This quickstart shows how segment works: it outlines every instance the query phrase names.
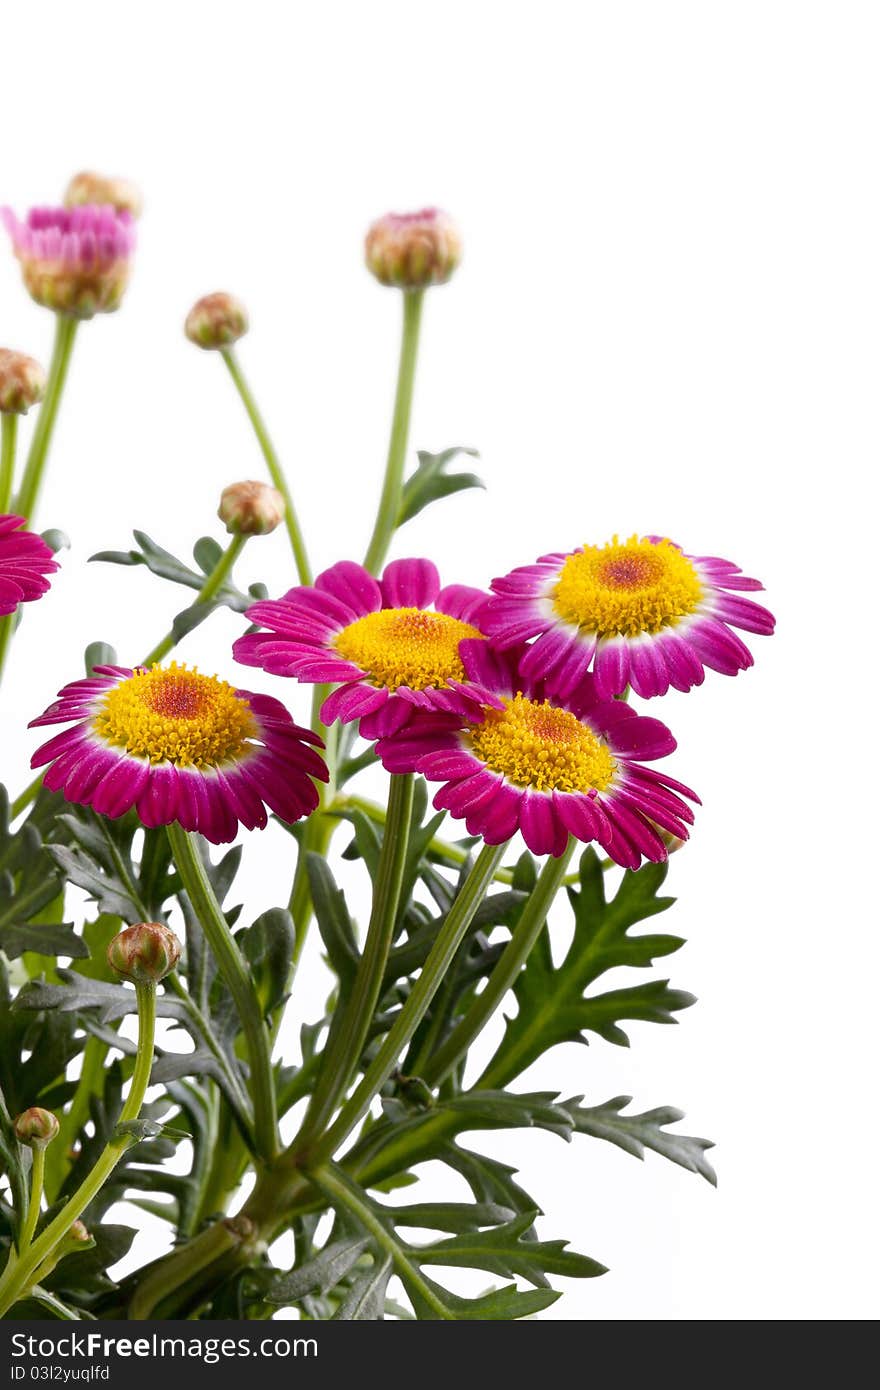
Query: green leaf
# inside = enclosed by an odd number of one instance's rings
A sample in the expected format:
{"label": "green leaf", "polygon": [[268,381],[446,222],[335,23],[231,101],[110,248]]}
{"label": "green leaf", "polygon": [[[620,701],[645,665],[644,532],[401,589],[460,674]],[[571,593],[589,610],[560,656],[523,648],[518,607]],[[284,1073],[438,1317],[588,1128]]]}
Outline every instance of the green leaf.
{"label": "green leaf", "polygon": [[449,464],[458,456],[480,457],[475,449],[463,447],[454,447],[435,455],[420,450],[416,470],[404,483],[398,526],[401,526],[435,501],[463,490],[484,487],[482,480],[475,474],[469,472],[451,473],[447,471]]}
{"label": "green leaf", "polygon": [[411,1114],[397,1101],[385,1101],[385,1117],[370,1128],[347,1159],[362,1185],[370,1187],[402,1168],[443,1155],[449,1142],[461,1132],[519,1128],[542,1128],[566,1138],[570,1138],[573,1122],[567,1111],[555,1103],[555,1092],[514,1094],[498,1091],[472,1091],[439,1102],[429,1110]]}
{"label": "green leaf", "polygon": [[89,952],[87,944],[70,923],[48,924],[31,923],[27,925],[10,925],[0,928],[0,948],[12,960],[28,952],[51,956],[63,956],[71,958],[88,958]]}
{"label": "green leaf", "polygon": [[[194,553],[199,570],[194,570],[155,542],[145,532],[134,530],[136,548],[128,551],[102,551],[91,556],[90,561],[129,566],[143,565],[159,577],[191,589],[200,590],[204,584],[206,573],[213,569],[222,551],[216,541],[206,537],[197,542]],[[227,580],[216,595],[217,602],[243,613],[253,601],[250,595],[242,592]]]}
{"label": "green leaf", "polygon": [[[456,1295],[422,1274],[422,1281],[432,1293],[434,1302],[428,1302],[419,1288],[401,1271],[401,1276],[419,1320],[437,1320],[441,1315],[450,1320],[514,1320],[533,1316],[555,1302],[560,1296],[560,1292],[549,1288],[533,1289],[521,1292],[513,1285],[506,1285],[475,1299],[469,1299]],[[436,1304],[442,1305],[443,1313],[438,1312]]]}
{"label": "green leaf", "polygon": [[325,1294],[335,1287],[357,1263],[368,1243],[368,1237],[357,1235],[333,1242],[306,1263],[273,1281],[263,1295],[265,1301],[276,1306],[285,1306],[298,1303],[308,1294],[317,1293]]}
{"label": "green leaf", "polygon": [[666,1127],[684,1120],[684,1113],[672,1107],[662,1107],[639,1114],[625,1115],[621,1113],[633,1100],[628,1096],[617,1096],[596,1107],[581,1107],[578,1097],[563,1104],[573,1121],[575,1131],[608,1141],[641,1160],[646,1147],[689,1171],[700,1174],[714,1187],[717,1183],[717,1177],[705,1154],[715,1144],[706,1139],[668,1132]]}
{"label": "green leaf", "polygon": [[516,1214],[511,1208],[494,1203],[451,1203],[417,1203],[385,1209],[391,1220],[398,1226],[439,1230],[454,1233],[470,1232],[484,1226],[497,1226],[513,1218]]}
{"label": "green leaf", "polygon": [[330,963],[340,980],[341,987],[346,990],[352,982],[360,959],[354,925],[347,909],[344,893],[338,888],[326,860],[311,851],[307,857],[307,868],[316,920]]}
{"label": "green leaf", "polygon": [[84,655],[84,665],[87,678],[93,676],[96,667],[117,664],[117,654],[115,648],[109,644],[101,641],[95,641],[86,647]]}
{"label": "green leaf", "polygon": [[568,953],[558,967],[553,959],[549,929],[545,927],[514,987],[518,1009],[515,1017],[508,1020],[500,1046],[478,1084],[492,1088],[507,1084],[549,1048],[564,1041],[584,1041],[583,1031],[592,1031],[614,1043],[628,1045],[627,1034],[617,1025],[621,1019],[673,1023],[673,1013],[694,1003],[692,995],[669,989],[665,980],[597,995],[586,995],[586,990],[604,972],[622,966],[645,968],[656,958],[672,953],[683,944],[681,938],[656,934],[629,935],[631,926],[669,908],[674,899],[657,896],[666,876],[666,865],[647,864],[637,872],[626,871],[615,898],[606,902],[603,871],[594,850],[586,849],[580,863],[579,888],[567,892],[575,917],[574,935]]}
{"label": "green leaf", "polygon": [[523,1213],[487,1230],[473,1230],[409,1251],[421,1265],[433,1265],[478,1268],[503,1277],[522,1276],[537,1287],[548,1287],[547,1273],[576,1278],[594,1277],[607,1272],[605,1267],[590,1258],[567,1250],[567,1242],[559,1240],[544,1242],[522,1238],[532,1228],[537,1211]]}
{"label": "green leaf", "polygon": [[387,1286],[393,1270],[392,1260],[388,1256],[383,1260],[376,1261],[371,1269],[355,1279],[333,1315],[333,1320],[383,1320],[385,1311]]}
{"label": "green leaf", "polygon": [[268,1016],[285,999],[288,970],[294,947],[295,935],[292,917],[286,909],[274,908],[265,912],[255,920],[251,927],[239,933],[236,938],[250,967],[259,1000],[264,1013]]}

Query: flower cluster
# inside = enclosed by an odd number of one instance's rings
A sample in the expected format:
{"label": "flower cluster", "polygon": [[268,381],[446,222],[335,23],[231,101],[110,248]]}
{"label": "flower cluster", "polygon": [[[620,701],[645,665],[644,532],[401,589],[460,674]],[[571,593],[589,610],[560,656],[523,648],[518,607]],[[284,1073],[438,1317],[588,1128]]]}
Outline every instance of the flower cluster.
{"label": "flower cluster", "polygon": [[548,556],[493,582],[491,594],[462,586],[443,587],[430,560],[396,560],[377,580],[361,566],[345,560],[276,601],[258,602],[248,616],[266,630],[240,637],[233,650],[238,661],[302,681],[335,684],[320,713],[324,722],[359,720],[361,735],[376,740],[379,757],[391,773],[417,772],[442,784],[434,801],[489,843],[502,843],[518,830],[535,854],[562,855],[569,837],[598,842],[615,862],[629,868],[667,857],[667,838],[687,839],[695,793],[645,764],[671,754],[676,744],[665,724],[637,713],[621,698],[628,686],[645,699],[702,683],[705,666],[732,675],[752,664],[752,655],[731,627],[767,634],[773,631],[773,616],[739,592],[762,587],[724,559],[691,557],[664,537],[635,538]]}

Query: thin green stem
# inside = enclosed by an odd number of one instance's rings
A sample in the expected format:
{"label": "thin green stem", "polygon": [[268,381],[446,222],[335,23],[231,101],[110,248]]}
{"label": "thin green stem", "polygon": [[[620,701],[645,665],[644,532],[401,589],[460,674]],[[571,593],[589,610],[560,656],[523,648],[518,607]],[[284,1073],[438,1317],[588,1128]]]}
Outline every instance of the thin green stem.
{"label": "thin green stem", "polygon": [[15,511],[29,521],[33,520],[36,511],[47,457],[65,384],[79,320],[59,313],[56,317],[54,345],[48,373],[44,399],[39,411],[19,491],[15,500]]}
{"label": "thin green stem", "polygon": [[410,424],[423,298],[424,291],[411,291],[403,293],[403,324],[393,418],[383,486],[378,513],[364,563],[366,568],[375,574],[381,569],[400,519],[404,469]]}
{"label": "thin green stem", "polygon": [[19,414],[5,411],[2,415],[2,425],[0,425],[0,515],[9,514],[14,484],[14,468],[16,449]]}
{"label": "thin green stem", "polygon": [[274,486],[281,494],[285,503],[285,523],[294,557],[299,578],[302,584],[312,584],[312,575],[305,543],[295,508],[292,495],[279,458],[270,437],[264,420],[251,391],[238,360],[232,348],[221,349],[221,354],[239,394],[252,425]]}
{"label": "thin green stem", "polygon": [[[235,562],[243,549],[248,537],[236,534],[232,536],[229,544],[199,591],[191,607],[196,607],[209,603],[216,595],[229,575]],[[172,630],[150,651],[141,664],[147,668],[159,662],[177,645],[179,639]]]}
{"label": "thin green stem", "polygon": [[18,1245],[19,1254],[23,1255],[30,1245],[36,1228],[40,1212],[44,1185],[46,1154],[44,1146],[32,1150],[32,1165],[31,1182],[27,1213],[21,1229]]}
{"label": "thin green stem", "polygon": [[513,985],[543,928],[551,905],[565,877],[566,870],[578,842],[570,836],[565,851],[559,858],[548,859],[525,906],[508,944],[495,966],[483,990],[473,1001],[457,1025],[419,1073],[423,1080],[430,1085],[439,1084],[451,1072],[493,1015],[507,992]]}
{"label": "thin green stem", "polygon": [[296,1144],[302,1152],[326,1126],[359,1060],[379,997],[398,913],[408,848],[415,778],[410,774],[391,777],[387,820],[376,876],[371,914],[365,944],[349,997],[331,1031],[318,1079]]}
{"label": "thin green stem", "polygon": [[192,836],[176,824],[169,824],[167,831],[174,860],[193,909],[215,958],[222,977],[230,991],[242,1024],[250,1063],[250,1088],[254,1110],[254,1137],[257,1150],[263,1159],[270,1159],[278,1150],[277,1115],[268,1032],[253,982],[219,904]]}
{"label": "thin green stem", "polygon": [[138,1009],[138,1040],[136,1060],[129,1093],[120,1115],[116,1132],[85,1179],[37,1239],[22,1253],[21,1258],[8,1264],[0,1281],[0,1318],[29,1290],[42,1266],[48,1262],[53,1252],[107,1181],[125,1151],[135,1139],[130,1133],[121,1132],[119,1127],[137,1120],[149,1081],[154,1049],[156,1009],[156,988],[154,982],[136,985]]}
{"label": "thin green stem", "polygon": [[[498,846],[484,845],[453,904],[418,977],[405,1003],[358,1086],[341,1110],[334,1123],[309,1155],[311,1162],[320,1162],[335,1152],[368,1109],[373,1099],[387,1080],[416,1031],[445,975],[492,881],[494,873],[507,847],[504,843]],[[297,1155],[295,1146],[289,1153]]]}

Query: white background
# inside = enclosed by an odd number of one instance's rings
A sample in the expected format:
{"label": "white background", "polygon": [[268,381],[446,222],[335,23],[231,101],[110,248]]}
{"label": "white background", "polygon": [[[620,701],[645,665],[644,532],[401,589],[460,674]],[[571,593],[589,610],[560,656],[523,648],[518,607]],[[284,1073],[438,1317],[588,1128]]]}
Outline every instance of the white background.
{"label": "white background", "polygon": [[[253,330],[240,351],[290,474],[318,565],[363,552],[387,438],[400,305],[361,268],[361,235],[374,214],[437,202],[462,225],[467,257],[453,284],[428,296],[412,447],[478,446],[488,492],[457,497],[413,523],[396,552],[434,555],[446,580],[479,583],[542,552],[633,531],[668,533],[694,552],[725,555],[765,580],[779,634],[755,641],[757,667],[661,705],[681,744],[672,771],[697,787],[705,801],[691,845],[673,861],[669,884],[680,900],[661,925],[689,939],[668,973],[700,999],[675,1028],[633,1025],[631,1049],[566,1046],[540,1062],[522,1084],[687,1109],[687,1131],[715,1138],[719,1190],[649,1154],[645,1165],[599,1142],[530,1134],[480,1136],[477,1143],[515,1163],[548,1212],[541,1226],[612,1267],[604,1279],[573,1284],[545,1317],[600,1319],[840,1319],[873,1317],[877,990],[874,824],[877,407],[880,223],[877,187],[877,7],[852,3],[491,3],[62,5],[5,14],[1,199],[17,207],[57,200],[70,174],[83,166],[131,175],[148,201],[132,288],[121,313],[81,329],[39,522],[64,527],[73,542],[49,599],[29,609],[0,702],[3,776],[17,792],[37,738],[23,727],[80,668],[85,643],[105,638],[131,663],[161,635],[180,598],[144,572],[85,565],[95,549],[126,546],[133,525],[184,555],[199,533],[222,534],[214,514],[222,485],[261,473],[261,460],[221,363],[184,341],[181,320],[198,294],[228,287],[250,305]],[[0,256],[0,341],[47,359],[52,320],[25,297],[12,256]],[[250,913],[284,898],[287,842],[272,831],[248,840]],[[186,658],[231,676],[230,644],[242,623],[224,612],[187,641]],[[292,580],[283,531],[247,550],[240,574],[282,591]],[[315,952],[292,1007],[294,1023],[317,1013],[327,986]],[[304,714],[305,693],[265,677],[261,683]]]}

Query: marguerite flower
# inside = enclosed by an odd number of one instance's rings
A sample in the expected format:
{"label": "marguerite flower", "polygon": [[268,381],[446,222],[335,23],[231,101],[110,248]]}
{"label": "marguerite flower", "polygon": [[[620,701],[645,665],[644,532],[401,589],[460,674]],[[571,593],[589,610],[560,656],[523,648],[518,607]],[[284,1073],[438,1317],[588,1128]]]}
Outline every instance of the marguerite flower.
{"label": "marguerite flower", "polygon": [[731,676],[753,664],[752,654],[731,628],[770,636],[776,623],[770,612],[740,593],[764,588],[759,581],[745,577],[737,566],[720,558],[690,556],[666,538],[632,536],[629,540],[548,555],[491,583],[495,595],[484,613],[484,627],[497,645],[506,646],[537,637],[523,659],[523,673],[543,679],[560,696],[576,691],[586,671],[592,667],[601,697],[620,695],[629,685],[642,698],[664,695],[671,686],[683,692],[703,682],[706,667]]}
{"label": "marguerite flower", "polygon": [[42,538],[22,528],[25,524],[22,516],[0,515],[0,615],[12,614],[20,603],[38,599],[51,587],[46,575],[58,570],[58,565],[50,548]]}
{"label": "marguerite flower", "polygon": [[600,700],[593,676],[582,676],[576,694],[567,698],[548,697],[546,684],[523,676],[520,661],[524,648],[499,653],[484,642],[466,641],[460,650],[467,675],[498,697],[494,705],[483,707],[477,720],[430,712],[417,711],[407,726],[378,742],[377,750],[386,769],[394,773],[414,772],[444,784],[434,798],[434,805],[465,821],[467,831],[491,844],[503,843],[518,830],[534,854],[562,855],[570,834],[583,842],[596,841],[615,862],[627,868],[637,869],[643,858],[659,862],[668,856],[661,830],[684,841],[694,815],[682,797],[699,800],[692,791],[659,772],[641,765],[671,753],[677,744],[664,723],[637,714],[626,702]]}
{"label": "marguerite flower", "polygon": [[467,683],[459,649],[462,640],[483,640],[478,618],[489,596],[465,585],[442,588],[436,566],[426,559],[407,559],[390,562],[379,581],[359,564],[343,560],[318,576],[313,586],[294,587],[279,601],[260,601],[248,610],[248,616],[270,632],[244,635],[232,648],[237,661],[305,682],[339,684],[323,705],[320,717],[325,724],[360,720],[363,737],[374,738],[400,727],[415,708],[464,714],[477,712],[482,703],[492,703],[492,694]]}
{"label": "marguerite flower", "polygon": [[228,683],[173,662],[168,668],[97,667],[93,677],[71,683],[31,726],[74,722],[74,726],[50,739],[32,758],[32,767],[47,766],[45,786],[108,817],[118,817],[134,807],[142,824],[151,828],[175,822],[217,844],[234,839],[239,823],[250,829],[267,825],[267,806],[287,823],[309,814],[319,801],[312,778],[327,781],[326,765],[311,745],[324,746],[314,733],[295,724],[281,703],[273,698],[233,688]]}

